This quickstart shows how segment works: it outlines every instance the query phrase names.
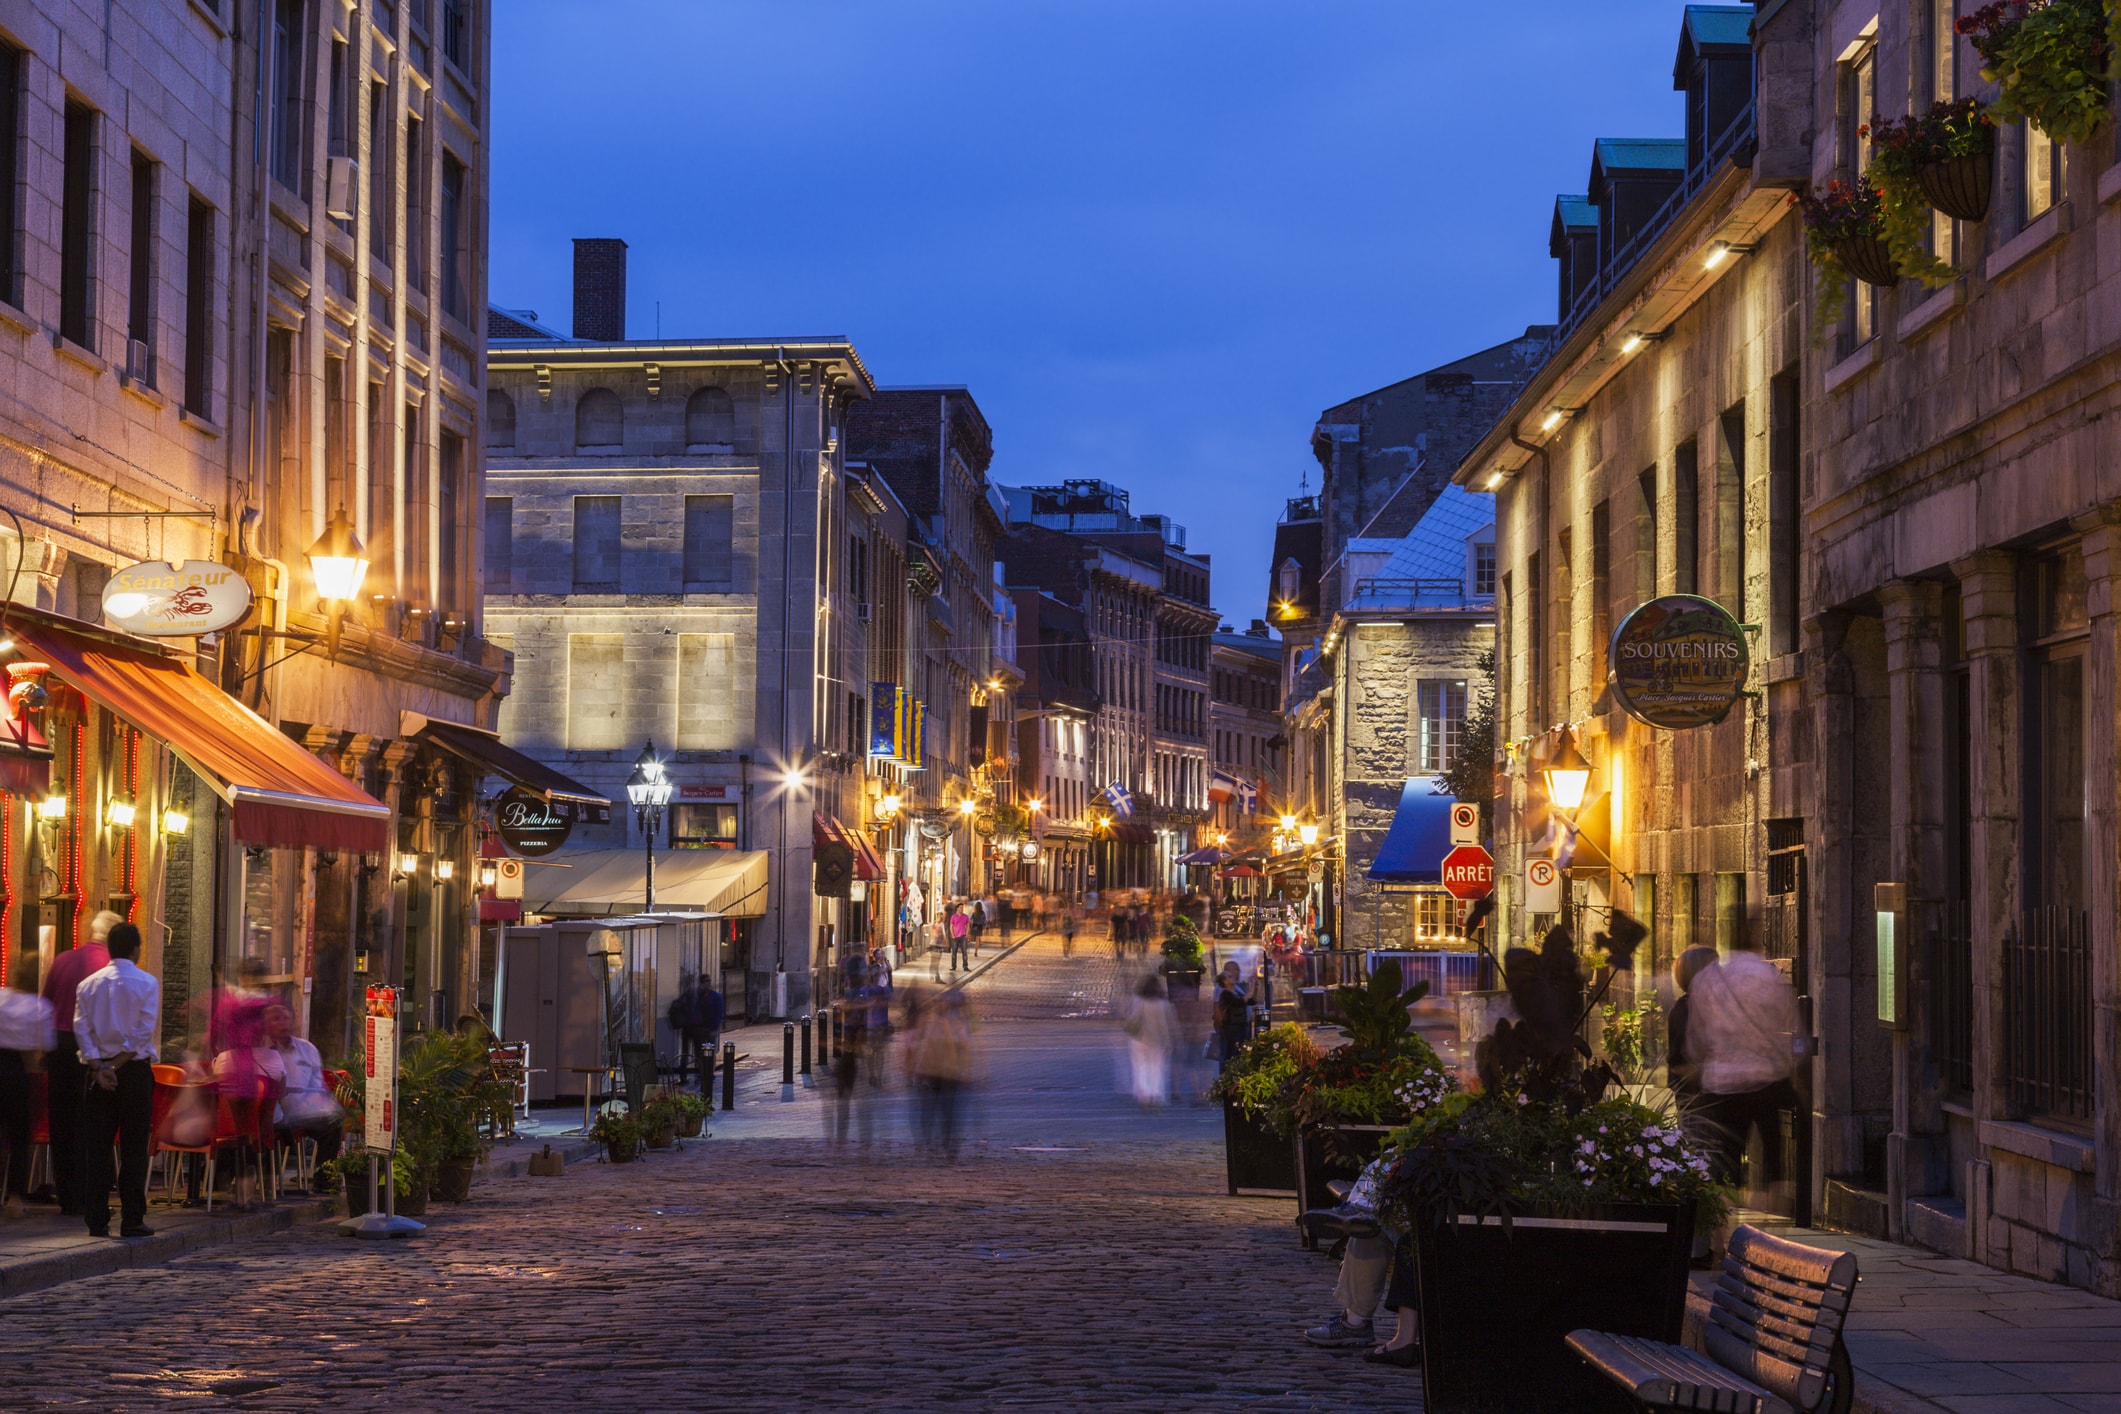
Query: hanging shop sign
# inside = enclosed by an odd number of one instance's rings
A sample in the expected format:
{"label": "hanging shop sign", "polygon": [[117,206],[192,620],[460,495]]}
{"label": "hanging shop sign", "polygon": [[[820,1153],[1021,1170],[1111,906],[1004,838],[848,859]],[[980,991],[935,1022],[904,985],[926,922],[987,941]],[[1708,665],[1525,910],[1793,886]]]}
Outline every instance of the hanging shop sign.
{"label": "hanging shop sign", "polygon": [[524,857],[542,857],[559,849],[569,837],[574,821],[572,811],[550,801],[544,801],[520,789],[510,789],[494,805],[495,829],[511,852]]}
{"label": "hanging shop sign", "polygon": [[1650,725],[1682,731],[1723,721],[1737,700],[1749,673],[1749,654],[1743,626],[1721,605],[1702,596],[1679,594],[1653,599],[1627,614],[1609,644],[1609,675],[1614,694],[1628,714]]}
{"label": "hanging shop sign", "polygon": [[213,632],[237,624],[249,614],[253,598],[250,585],[235,569],[213,561],[193,560],[175,563],[139,562],[117,571],[104,588],[100,604],[106,621],[111,627],[146,636],[189,636]]}
{"label": "hanging shop sign", "polygon": [[1021,857],[1027,861],[1034,861],[1039,857],[1040,847],[1035,841],[1025,841],[1021,847]]}
{"label": "hanging shop sign", "polygon": [[396,1109],[397,1052],[396,1037],[398,992],[393,987],[371,987],[365,990],[364,1143],[369,1152],[388,1155],[394,1151],[396,1134]]}

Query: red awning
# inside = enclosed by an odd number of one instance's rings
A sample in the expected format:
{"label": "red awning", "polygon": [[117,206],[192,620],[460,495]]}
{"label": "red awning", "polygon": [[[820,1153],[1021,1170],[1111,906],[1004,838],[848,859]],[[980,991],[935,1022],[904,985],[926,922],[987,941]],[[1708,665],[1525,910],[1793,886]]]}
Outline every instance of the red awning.
{"label": "red awning", "polygon": [[848,833],[854,843],[856,852],[856,878],[865,881],[879,881],[885,877],[886,871],[882,858],[872,844],[866,832],[858,829],[849,829]]}
{"label": "red awning", "polygon": [[251,845],[342,850],[355,853],[382,853],[389,847],[389,810],[180,660],[65,627],[48,617],[11,609],[9,626],[23,658],[48,661],[55,675],[113,714],[165,744],[232,806],[235,838]]}

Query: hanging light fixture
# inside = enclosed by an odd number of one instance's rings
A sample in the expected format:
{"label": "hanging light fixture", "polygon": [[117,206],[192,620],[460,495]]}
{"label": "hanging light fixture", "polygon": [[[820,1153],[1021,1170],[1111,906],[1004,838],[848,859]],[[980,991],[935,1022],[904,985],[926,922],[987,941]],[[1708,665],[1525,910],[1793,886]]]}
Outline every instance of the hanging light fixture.
{"label": "hanging light fixture", "polygon": [[340,508],[333,512],[323,533],[306,553],[320,598],[331,606],[351,601],[359,596],[370,563],[367,553],[344,510]]}
{"label": "hanging light fixture", "polygon": [[1577,748],[1574,733],[1565,729],[1559,749],[1543,769],[1549,802],[1566,814],[1572,815],[1581,807],[1593,767]]}

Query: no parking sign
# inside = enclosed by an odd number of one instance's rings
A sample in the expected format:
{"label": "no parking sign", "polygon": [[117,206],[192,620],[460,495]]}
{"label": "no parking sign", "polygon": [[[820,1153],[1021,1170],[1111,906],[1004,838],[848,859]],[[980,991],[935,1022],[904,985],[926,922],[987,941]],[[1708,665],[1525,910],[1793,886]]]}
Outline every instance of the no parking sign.
{"label": "no parking sign", "polygon": [[1529,914],[1558,914],[1561,910],[1560,871],[1552,860],[1534,859],[1527,864],[1526,873],[1527,888],[1525,908]]}
{"label": "no parking sign", "polygon": [[1450,807],[1450,842],[1453,846],[1479,844],[1479,810],[1477,805],[1458,801]]}

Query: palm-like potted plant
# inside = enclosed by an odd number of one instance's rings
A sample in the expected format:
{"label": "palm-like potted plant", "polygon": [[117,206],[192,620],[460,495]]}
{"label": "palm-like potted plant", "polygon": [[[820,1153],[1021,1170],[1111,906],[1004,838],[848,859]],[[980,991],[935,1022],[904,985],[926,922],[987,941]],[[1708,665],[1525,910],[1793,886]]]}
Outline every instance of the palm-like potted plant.
{"label": "palm-like potted plant", "polygon": [[480,1129],[481,1118],[492,1112],[506,1087],[494,1079],[483,1037],[451,1031],[431,1031],[415,1038],[401,1053],[398,1079],[400,1145],[423,1189],[447,1201],[460,1202],[468,1198],[472,1172],[489,1146]]}

